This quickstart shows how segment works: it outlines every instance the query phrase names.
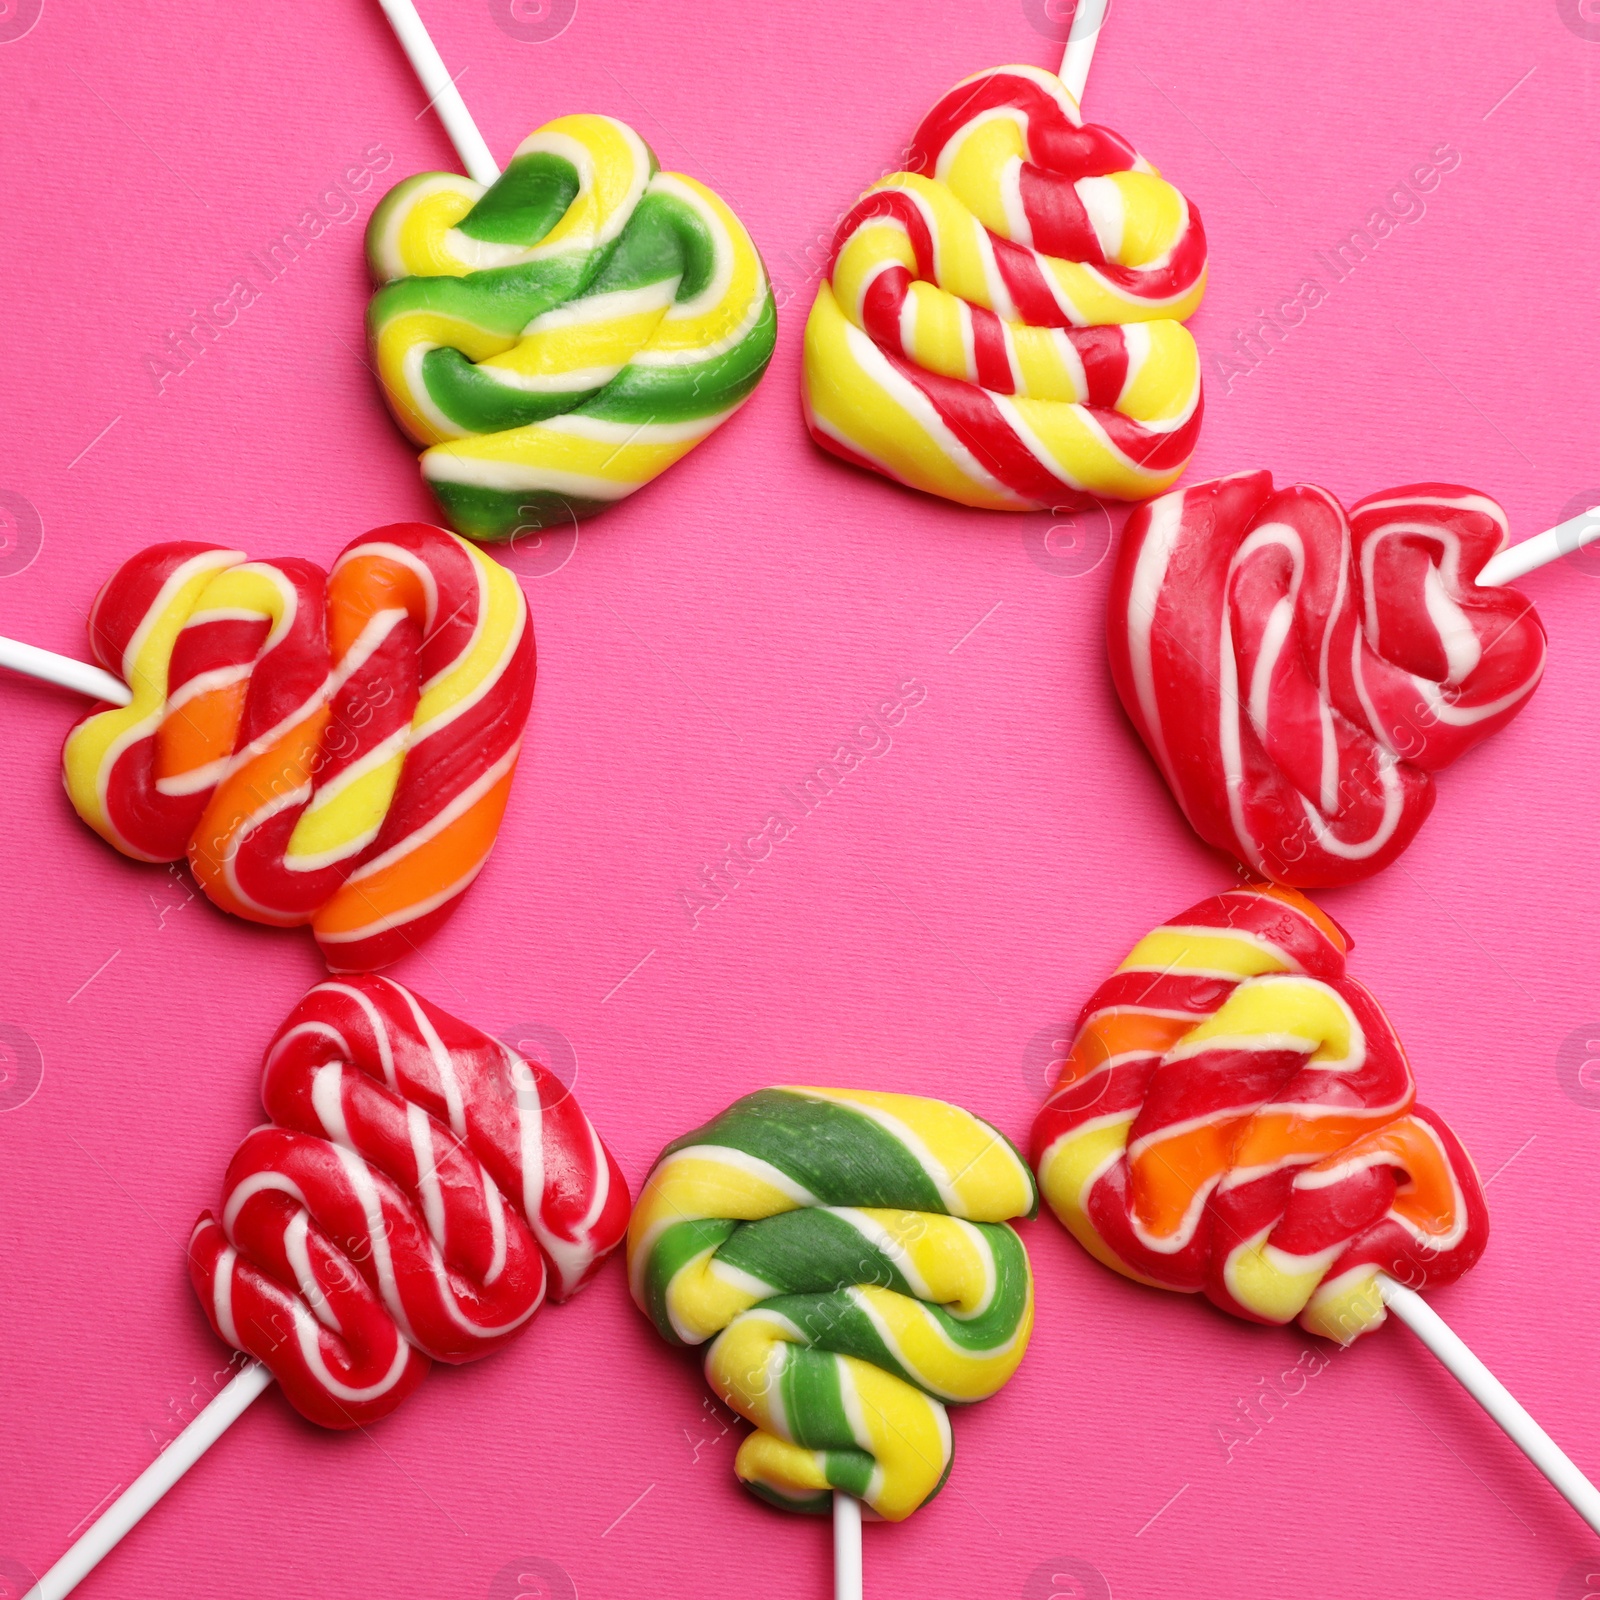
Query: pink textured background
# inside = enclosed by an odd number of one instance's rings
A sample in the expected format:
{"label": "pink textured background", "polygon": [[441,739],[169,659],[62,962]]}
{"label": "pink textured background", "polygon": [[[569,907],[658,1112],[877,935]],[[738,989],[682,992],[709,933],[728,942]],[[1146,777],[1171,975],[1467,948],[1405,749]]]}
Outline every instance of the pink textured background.
{"label": "pink textured background", "polygon": [[[1099,625],[1107,571],[1048,518],[986,516],[915,497],[814,454],[797,418],[797,347],[815,271],[835,219],[957,77],[1010,59],[1055,65],[1055,0],[652,7],[586,0],[560,37],[537,42],[539,0],[428,0],[423,9],[495,152],[562,111],[613,112],[734,204],[767,256],[782,304],[778,357],[749,408],[683,465],[565,546],[524,558],[542,665],[530,744],[496,857],[454,924],[396,975],[489,1029],[556,1029],[574,1047],[580,1096],[636,1186],[663,1141],[769,1081],[851,1082],[955,1098],[1025,1138],[1059,1028],[1138,934],[1231,876],[1189,835],[1113,703]],[[358,531],[430,508],[361,360],[360,219],[334,225],[273,283],[249,261],[376,143],[394,160],[338,214],[366,213],[389,182],[454,158],[368,0],[248,8],[58,0],[9,0],[0,15],[5,130],[0,488],[37,508],[44,543],[25,570],[31,519],[11,498],[0,539],[0,631],[81,652],[86,604],[116,561],[154,539],[197,536],[327,560]],[[1212,292],[1193,326],[1207,359],[1209,414],[1195,476],[1259,465],[1354,496],[1416,478],[1459,479],[1498,495],[1525,536],[1600,482],[1596,445],[1600,11],[1590,0],[1404,8],[1117,0],[1086,102],[1188,190],[1212,238]],[[257,1109],[261,1047],[318,968],[310,941],[224,919],[173,877],[119,859],[74,821],[56,775],[71,698],[9,678],[1,686],[0,972],[0,1308],[0,1586],[44,1565],[213,1389],[223,1360],[183,1277],[182,1242]],[[1038,1272],[1039,1332],[1019,1376],[997,1399],[959,1416],[950,1488],[906,1527],[867,1529],[869,1593],[953,1596],[1582,1595],[1597,1543],[1400,1327],[1336,1357],[1252,1435],[1238,1417],[1311,1343],[1120,1282],[1043,1219],[1025,1230]],[[267,1397],[82,1590],[88,1596],[814,1597],[827,1592],[826,1529],[747,1500],[730,1476],[737,1433],[710,1407],[698,1368],[656,1342],[617,1268],[493,1361],[433,1377],[370,1436],[325,1437]],[[1592,856],[1600,717],[1600,556],[1530,580],[1552,638],[1547,683],[1515,726],[1445,776],[1438,811],[1404,861],[1376,883],[1325,897],[1411,1049],[1426,1100],[1450,1117],[1490,1179],[1496,1231],[1483,1266],[1435,1303],[1590,1472],[1600,1475],[1600,1174],[1600,870]],[[722,903],[691,925],[680,894],[908,676],[928,694],[872,760]],[[1441,141],[1462,161],[1337,285],[1315,257],[1366,219]],[[159,393],[145,363],[173,327],[250,272],[260,297]],[[1317,276],[1329,294],[1281,344],[1218,367],[1237,334]]]}

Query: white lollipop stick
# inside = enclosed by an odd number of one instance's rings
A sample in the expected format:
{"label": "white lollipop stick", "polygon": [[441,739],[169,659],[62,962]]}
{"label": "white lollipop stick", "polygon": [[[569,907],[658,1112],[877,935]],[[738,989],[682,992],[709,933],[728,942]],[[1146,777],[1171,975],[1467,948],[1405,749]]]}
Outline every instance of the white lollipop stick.
{"label": "white lollipop stick", "polygon": [[1503,550],[1486,563],[1476,580],[1479,587],[1503,586],[1544,565],[1579,549],[1600,537],[1600,506],[1595,506],[1564,523]]}
{"label": "white lollipop stick", "polygon": [[122,681],[95,665],[0,636],[0,666],[119,706],[128,705],[132,699],[131,691]]}
{"label": "white lollipop stick", "polygon": [[1081,103],[1098,37],[1107,12],[1109,0],[1078,0],[1066,44],[1059,76],[1076,102]]}
{"label": "white lollipop stick", "polygon": [[834,1567],[835,1600],[863,1600],[862,1560],[862,1527],[860,1502],[837,1490],[833,1496]]}
{"label": "white lollipop stick", "polygon": [[156,1458],[25,1595],[22,1600],[64,1600],[93,1569],[273,1381],[271,1373],[262,1365],[254,1361],[240,1371],[164,1451]]}
{"label": "white lollipop stick", "polygon": [[1591,1528],[1600,1533],[1600,1492],[1471,1350],[1417,1293],[1380,1273],[1377,1286],[1387,1306],[1397,1314],[1558,1491]]}
{"label": "white lollipop stick", "polygon": [[493,184],[501,173],[411,0],[378,0],[445,129],[469,177],[485,186]]}

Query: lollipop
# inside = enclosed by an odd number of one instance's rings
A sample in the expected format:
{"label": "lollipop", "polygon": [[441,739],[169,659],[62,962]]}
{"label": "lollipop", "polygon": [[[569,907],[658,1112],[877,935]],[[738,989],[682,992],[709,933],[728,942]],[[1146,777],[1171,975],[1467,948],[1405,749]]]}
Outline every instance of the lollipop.
{"label": "lollipop", "polygon": [[1201,420],[1200,369],[1194,341],[1183,326],[1205,292],[1206,244],[1198,213],[1126,141],[1106,128],[1082,124],[1075,95],[1054,74],[1024,65],[978,73],[955,86],[924,119],[911,144],[908,167],[873,184],[839,225],[828,280],[820,286],[805,333],[803,397],[807,425],[819,445],[846,460],[962,504],[1007,511],[1077,506],[1094,497],[1135,500],[1161,493],[1179,476],[1193,453]]}
{"label": "lollipop", "polygon": [[471,131],[463,150],[473,178],[435,171],[404,180],[381,201],[368,224],[366,255],[378,288],[369,308],[368,333],[383,392],[400,427],[423,449],[422,473],[453,527],[489,542],[591,516],[642,487],[712,433],[754,390],[773,353],[777,316],[764,264],[740,221],[715,193],[689,176],[661,172],[651,147],[627,124],[596,114],[560,117],[527,136],[500,175],[456,94],[452,105]]}
{"label": "lollipop", "polygon": [[1297,1320],[1309,1331],[1348,1344],[1378,1327],[1392,1308],[1414,1329],[1589,1522],[1600,1530],[1600,1494],[1415,1292],[1451,1283],[1476,1263],[1487,1241],[1489,1216],[1473,1161],[1441,1117],[1417,1103],[1410,1062],[1373,995],[1345,973],[1349,939],[1331,919],[1295,890],[1256,884],[1207,898],[1146,936],[1086,1003],[1057,1085],[1034,1123],[1033,1154],[1042,1193],[1057,1216],[1095,1258],[1141,1284],[1204,1296],[1236,1317],[1273,1325]]}
{"label": "lollipop", "polygon": [[1294,891],[1261,888],[1216,895],[1146,936],[1085,1007],[1061,1082],[1034,1125],[1034,1152],[1042,1190],[1057,1215],[1094,1256],[1136,1280],[1205,1296],[1233,1314],[1266,1323],[1297,1319],[1310,1331],[1348,1342],[1383,1321],[1379,1272],[1425,1288],[1451,1282],[1477,1262],[1488,1237],[1488,1213],[1472,1162],[1440,1118],[1415,1103],[1415,1084],[1399,1040],[1372,996],[1344,972],[1348,941],[1336,924]]}
{"label": "lollipop", "polygon": [[1529,600],[1513,589],[1483,587],[1478,575],[1507,542],[1507,517],[1493,499],[1457,485],[1420,484],[1372,495],[1346,512],[1328,492],[1302,484],[1274,491],[1270,473],[1249,472],[1188,487],[1138,509],[1127,523],[1109,596],[1108,645],[1113,678],[1124,706],[1197,834],[1267,877],[1298,886],[1340,885],[1376,873],[1406,849],[1434,805],[1434,774],[1510,721],[1534,693],[1545,661],[1545,632]]}
{"label": "lollipop", "polygon": [[310,923],[331,969],[363,970],[388,964],[430,935],[448,917],[489,856],[508,795],[533,691],[536,653],[525,601],[512,575],[455,535],[421,524],[395,524],[347,546],[329,574],[300,558],[251,562],[239,551],[189,542],[153,546],[122,564],[98,595],[88,621],[93,654],[132,691],[130,704],[90,713],[68,736],[62,757],[67,792],[82,819],[123,854],[145,862],[188,860],[202,889],[220,907],[255,922],[284,926]]}
{"label": "lollipop", "polygon": [[266,1055],[261,1096],[272,1122],[249,1133],[227,1169],[221,1213],[201,1216],[188,1246],[189,1275],[218,1337],[254,1359],[40,1581],[40,1598],[65,1595],[272,1381],[310,1421],[335,1430],[368,1426],[400,1405],[434,1362],[463,1363],[491,1354],[518,1336],[548,1294],[559,1302],[579,1290],[622,1239],[630,1202],[621,1172],[572,1096],[551,1073],[388,979],[367,975],[315,986],[280,1028]]}
{"label": "lollipop", "polygon": [[651,1171],[628,1231],[632,1297],[668,1342],[707,1349],[706,1378],[720,1399],[756,1425],[738,1452],[734,1471],[755,1493],[793,1511],[834,1512],[859,1559],[858,1501],[886,1519],[903,1520],[937,1492],[951,1468],[952,1442],[946,1405],[986,1399],[1007,1382],[1026,1350],[1033,1319],[1032,1279],[1026,1252],[1007,1220],[1034,1214],[1038,1200],[1029,1169],[1003,1134],[959,1108],[934,1100],[847,1090],[779,1087],[747,1095],[708,1124],[670,1143]]}

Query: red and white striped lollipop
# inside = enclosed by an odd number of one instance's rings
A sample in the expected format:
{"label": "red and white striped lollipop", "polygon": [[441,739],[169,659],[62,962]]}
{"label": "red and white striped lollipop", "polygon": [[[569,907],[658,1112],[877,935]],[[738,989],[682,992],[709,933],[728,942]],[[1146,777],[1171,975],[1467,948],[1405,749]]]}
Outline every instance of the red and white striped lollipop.
{"label": "red and white striped lollipop", "polygon": [[1255,470],[1190,486],[1139,508],[1127,523],[1110,592],[1107,634],[1112,675],[1124,706],[1197,834],[1268,878],[1300,887],[1336,885],[1367,877],[1393,861],[1409,844],[1435,803],[1433,775],[1512,720],[1537,687],[1545,661],[1545,632],[1530,601],[1513,589],[1485,586],[1479,575],[1507,544],[1506,513],[1488,496],[1451,484],[1419,484],[1370,496],[1348,512],[1325,490],[1299,484],[1275,491],[1269,473]]}
{"label": "red and white striped lollipop", "polygon": [[582,1286],[621,1236],[629,1210],[626,1182],[575,1099],[549,1071],[392,981],[370,976],[321,984],[306,994],[267,1052],[261,1096],[272,1122],[249,1133],[227,1169],[221,1215],[203,1214],[188,1246],[191,1278],[219,1337],[266,1364],[300,1412],[325,1427],[350,1428],[385,1416],[419,1383],[432,1360],[461,1364],[492,1353],[518,1334],[548,1293],[561,1301]]}
{"label": "red and white striped lollipop", "polygon": [[569,1091],[552,1073],[388,979],[364,975],[313,987],[282,1026],[267,1052],[261,1097],[272,1121],[248,1134],[227,1169],[221,1213],[202,1215],[187,1247],[190,1277],[217,1334],[253,1359],[40,1581],[34,1595],[60,1600],[276,1378],[298,1412],[328,1429],[364,1428],[398,1407],[434,1362],[465,1363],[500,1350],[526,1326],[547,1295],[562,1301],[583,1286],[624,1236],[631,1203],[621,1171]]}

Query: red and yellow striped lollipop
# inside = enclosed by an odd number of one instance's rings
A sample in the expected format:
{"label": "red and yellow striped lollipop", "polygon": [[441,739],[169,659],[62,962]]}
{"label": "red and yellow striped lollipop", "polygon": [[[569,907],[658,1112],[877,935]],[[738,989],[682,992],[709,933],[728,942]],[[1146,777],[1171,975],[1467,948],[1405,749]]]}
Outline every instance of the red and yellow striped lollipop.
{"label": "red and yellow striped lollipop", "polygon": [[838,227],[828,279],[820,288],[806,328],[803,396],[809,431],[824,449],[901,482],[970,506],[1010,510],[1076,506],[1092,496],[1136,501],[1162,492],[1179,476],[1195,448],[1201,417],[1200,362],[1185,323],[1205,292],[1207,249],[1198,213],[1124,138],[1081,120],[1076,100],[1057,75],[1033,67],[1009,65],[966,78],[941,98],[916,132],[904,171],[887,175],[863,195]]}

